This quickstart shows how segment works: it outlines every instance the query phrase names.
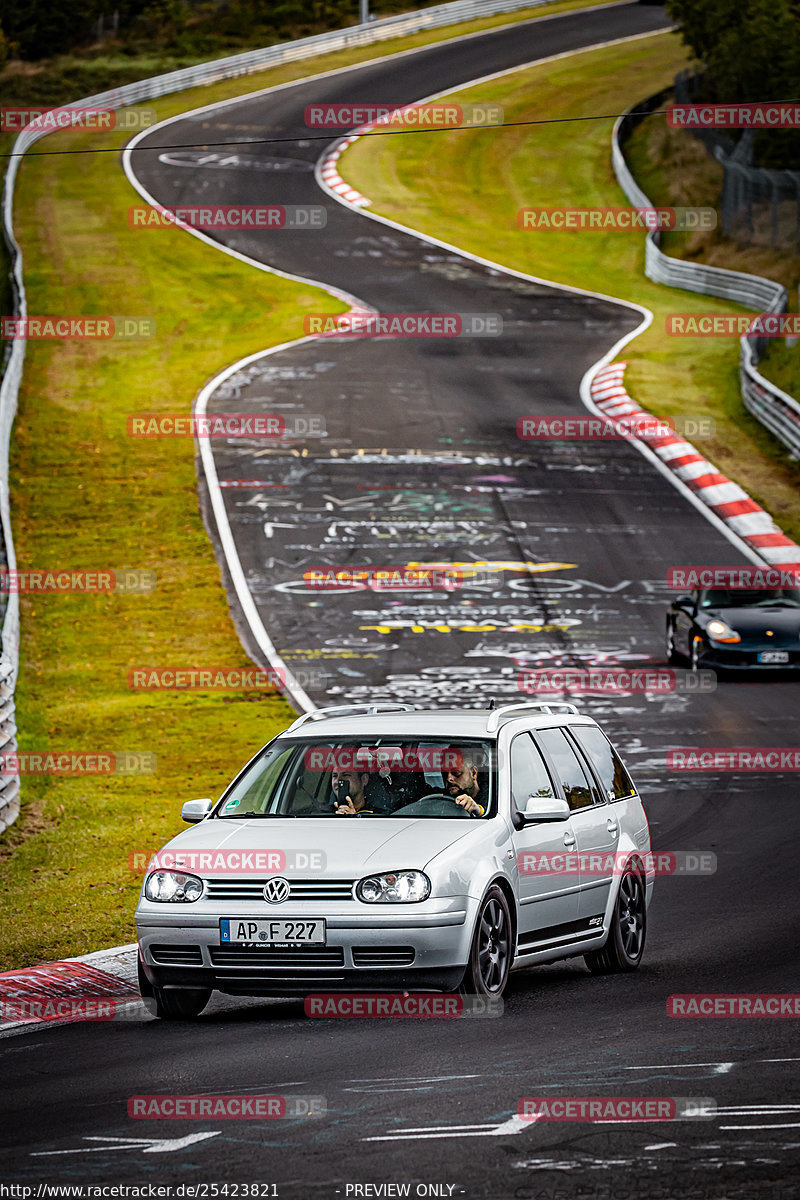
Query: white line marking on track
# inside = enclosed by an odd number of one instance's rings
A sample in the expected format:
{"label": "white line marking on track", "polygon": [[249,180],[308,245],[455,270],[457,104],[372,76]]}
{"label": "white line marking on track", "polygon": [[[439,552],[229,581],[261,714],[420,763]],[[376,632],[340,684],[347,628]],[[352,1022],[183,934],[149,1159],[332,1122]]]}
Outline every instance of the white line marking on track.
{"label": "white line marking on track", "polygon": [[537,1123],[538,1118],[523,1118],[517,1115],[513,1115],[501,1124],[483,1125],[463,1125],[423,1127],[399,1131],[385,1135],[365,1137],[361,1141],[379,1141],[424,1140],[457,1137],[480,1137],[514,1135]]}
{"label": "white line marking on track", "polygon": [[[714,1073],[719,1074],[729,1072],[733,1066],[738,1065],[734,1062],[710,1063],[674,1063],[658,1065],[628,1065],[613,1069],[636,1071],[665,1070],[696,1068],[714,1068]],[[770,1061],[768,1060],[753,1060],[756,1061]]]}
{"label": "white line marking on track", "polygon": [[719,1126],[720,1130],[739,1131],[748,1131],[763,1130],[800,1128],[800,1122],[795,1123],[774,1124],[754,1125],[737,1125]]}
{"label": "white line marking on track", "polygon": [[53,1156],[115,1151],[140,1150],[144,1153],[164,1153],[173,1152],[219,1135],[222,1131],[212,1131],[190,1134],[180,1138],[170,1139],[143,1138],[87,1135],[82,1140],[89,1141],[100,1141],[108,1144],[100,1146],[84,1147],[67,1150],[40,1152],[33,1152],[30,1156]]}

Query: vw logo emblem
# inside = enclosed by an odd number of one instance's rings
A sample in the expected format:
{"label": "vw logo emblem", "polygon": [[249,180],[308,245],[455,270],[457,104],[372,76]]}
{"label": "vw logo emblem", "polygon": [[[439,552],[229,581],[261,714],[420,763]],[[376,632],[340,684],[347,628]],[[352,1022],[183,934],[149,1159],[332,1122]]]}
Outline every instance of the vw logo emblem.
{"label": "vw logo emblem", "polygon": [[268,880],[263,889],[263,894],[266,901],[273,904],[281,903],[288,899],[290,892],[290,884],[285,878],[279,877]]}

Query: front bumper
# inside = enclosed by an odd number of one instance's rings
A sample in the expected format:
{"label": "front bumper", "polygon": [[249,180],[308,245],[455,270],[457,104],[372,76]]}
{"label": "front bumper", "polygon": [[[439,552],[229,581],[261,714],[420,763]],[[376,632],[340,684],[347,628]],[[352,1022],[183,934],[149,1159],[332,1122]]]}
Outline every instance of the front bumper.
{"label": "front bumper", "polygon": [[[735,645],[720,646],[704,644],[698,656],[699,667],[733,671],[738,670],[773,672],[795,672],[800,670],[800,649],[777,645],[773,646],[760,644],[739,646]],[[779,663],[758,663],[758,653],[774,651],[787,652],[789,662]]]}
{"label": "front bumper", "polygon": [[273,947],[261,945],[250,948],[220,943],[219,918],[253,918],[253,906],[226,906],[224,911],[164,912],[166,906],[143,901],[135,914],[141,961],[149,982],[160,987],[208,987],[234,995],[300,996],[319,991],[398,991],[414,986],[437,990],[450,990],[459,984],[467,962],[478,902],[466,896],[453,901],[428,901],[407,911],[365,913],[363,904],[337,905],[335,911],[321,911],[319,905],[282,905],[281,916],[289,920],[325,916],[327,931],[326,946]]}
{"label": "front bumper", "polygon": [[163,988],[210,988],[230,995],[253,996],[296,997],[322,993],[343,993],[427,991],[448,992],[456,989],[464,975],[465,966],[435,969],[374,970],[315,971],[304,975],[287,969],[275,975],[259,970],[228,971],[151,966],[145,963],[142,967],[150,983]]}

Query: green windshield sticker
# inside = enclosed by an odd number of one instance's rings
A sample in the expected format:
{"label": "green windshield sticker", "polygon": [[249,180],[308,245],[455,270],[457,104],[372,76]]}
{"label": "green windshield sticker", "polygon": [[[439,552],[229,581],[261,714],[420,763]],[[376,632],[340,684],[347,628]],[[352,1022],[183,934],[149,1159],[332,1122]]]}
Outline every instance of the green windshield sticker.
{"label": "green windshield sticker", "polygon": [[234,809],[239,806],[240,800],[236,799],[234,800],[230,800],[226,803],[224,807],[225,811],[232,809]]}

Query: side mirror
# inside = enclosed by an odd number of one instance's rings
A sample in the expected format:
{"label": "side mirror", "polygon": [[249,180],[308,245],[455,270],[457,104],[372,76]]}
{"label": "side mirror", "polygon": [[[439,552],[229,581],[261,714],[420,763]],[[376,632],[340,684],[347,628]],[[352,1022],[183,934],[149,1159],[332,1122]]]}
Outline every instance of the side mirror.
{"label": "side mirror", "polygon": [[691,606],[693,603],[693,597],[689,595],[680,595],[674,598],[673,603],[678,606]]}
{"label": "side mirror", "polygon": [[544,821],[561,821],[569,819],[571,814],[567,801],[550,796],[535,796],[531,795],[527,799],[525,806],[520,814],[525,822]]}
{"label": "side mirror", "polygon": [[185,802],[182,807],[181,814],[183,821],[190,823],[196,823],[202,821],[209,813],[213,807],[214,803],[211,799],[205,798]]}

